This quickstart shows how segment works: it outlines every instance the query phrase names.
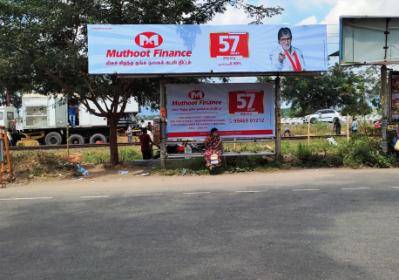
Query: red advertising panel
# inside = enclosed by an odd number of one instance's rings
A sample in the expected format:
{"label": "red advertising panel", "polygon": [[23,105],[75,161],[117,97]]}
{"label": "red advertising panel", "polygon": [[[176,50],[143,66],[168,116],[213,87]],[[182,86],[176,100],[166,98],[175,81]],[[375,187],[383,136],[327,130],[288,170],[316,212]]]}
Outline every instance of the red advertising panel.
{"label": "red advertising panel", "polygon": [[264,93],[263,91],[230,91],[229,94],[229,113],[234,114],[242,112],[249,112],[260,113],[258,114],[264,113],[263,99]]}
{"label": "red advertising panel", "polygon": [[210,54],[212,58],[221,57],[235,57],[237,56],[247,58],[249,57],[249,33],[231,32],[224,32],[222,33],[210,33]]}

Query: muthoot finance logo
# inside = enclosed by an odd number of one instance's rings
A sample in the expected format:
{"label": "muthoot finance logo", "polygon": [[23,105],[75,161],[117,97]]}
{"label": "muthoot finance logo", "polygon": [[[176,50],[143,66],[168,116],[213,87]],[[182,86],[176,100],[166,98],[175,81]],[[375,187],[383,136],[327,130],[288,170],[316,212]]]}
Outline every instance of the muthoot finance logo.
{"label": "muthoot finance logo", "polygon": [[143,32],[135,36],[135,43],[139,46],[143,48],[147,48],[147,49],[159,47],[163,42],[163,38],[160,34],[153,32]]}
{"label": "muthoot finance logo", "polygon": [[205,93],[201,90],[193,90],[188,92],[188,96],[190,99],[197,100],[203,99],[205,97]]}

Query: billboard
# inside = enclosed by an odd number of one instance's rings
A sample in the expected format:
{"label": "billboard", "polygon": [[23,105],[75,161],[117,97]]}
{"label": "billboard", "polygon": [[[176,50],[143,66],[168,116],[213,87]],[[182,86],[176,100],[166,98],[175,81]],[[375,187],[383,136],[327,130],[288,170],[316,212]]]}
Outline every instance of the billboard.
{"label": "billboard", "polygon": [[390,76],[390,83],[391,87],[390,90],[391,94],[390,95],[391,99],[390,102],[391,106],[390,115],[390,121],[393,122],[399,122],[399,72],[392,72]]}
{"label": "billboard", "polygon": [[167,102],[167,134],[169,139],[203,139],[208,136],[211,128],[216,127],[219,131],[221,136],[225,138],[269,138],[275,136],[275,118],[273,86],[269,84],[238,84],[230,83],[228,84],[170,84],[166,85]]}
{"label": "billboard", "polygon": [[388,18],[386,17],[340,17],[340,64],[399,64],[399,18],[395,17]]}
{"label": "billboard", "polygon": [[131,74],[135,75],[184,74],[207,74],[287,72],[327,71],[327,46],[326,25],[294,26],[290,27],[278,25],[149,25],[140,25],[88,25],[88,48],[89,74]]}

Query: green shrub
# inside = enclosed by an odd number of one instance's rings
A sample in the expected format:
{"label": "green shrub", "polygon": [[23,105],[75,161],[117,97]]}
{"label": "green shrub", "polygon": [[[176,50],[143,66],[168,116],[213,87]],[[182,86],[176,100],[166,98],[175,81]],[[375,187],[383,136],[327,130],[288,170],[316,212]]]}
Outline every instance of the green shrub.
{"label": "green shrub", "polygon": [[[86,163],[89,163],[97,165],[106,163],[110,161],[110,153],[108,148],[106,149],[102,149],[84,150],[82,153],[82,161]],[[127,162],[139,159],[141,158],[141,153],[140,153],[138,148],[134,147],[121,147],[123,148],[119,148],[119,160],[122,162]]]}
{"label": "green shrub", "polygon": [[227,171],[238,172],[242,172],[243,170],[247,171],[251,171],[255,169],[257,167],[267,164],[267,161],[261,157],[257,156],[249,156],[245,157],[226,157],[225,160],[226,161],[224,165],[225,165]]}
{"label": "green shrub", "polygon": [[348,166],[354,168],[365,166],[374,167],[387,168],[392,166],[392,160],[388,157],[382,154],[379,144],[380,141],[366,137],[353,137],[349,142],[345,142],[339,145],[339,154],[343,157],[343,166]]}
{"label": "green shrub", "polygon": [[123,147],[125,148],[120,148],[119,154],[120,158],[120,161],[125,162],[141,159],[141,155],[140,151],[136,148],[130,147]]}
{"label": "green shrub", "polygon": [[303,164],[307,166],[310,166],[320,162],[321,158],[318,153],[316,149],[313,146],[301,143],[299,143],[297,147],[297,149],[295,153],[296,158]]}
{"label": "green shrub", "polygon": [[97,165],[109,162],[110,158],[110,156],[109,151],[105,150],[94,150],[90,151],[84,151],[82,154],[82,161],[85,163],[89,163]]}

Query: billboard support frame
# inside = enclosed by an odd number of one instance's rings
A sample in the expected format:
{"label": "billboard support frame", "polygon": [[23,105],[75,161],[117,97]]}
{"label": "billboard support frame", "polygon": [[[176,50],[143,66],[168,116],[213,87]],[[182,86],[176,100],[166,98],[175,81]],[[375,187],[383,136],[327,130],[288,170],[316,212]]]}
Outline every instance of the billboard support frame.
{"label": "billboard support frame", "polygon": [[161,169],[166,169],[167,147],[167,141],[166,120],[167,116],[166,107],[166,93],[165,80],[161,79],[159,83],[160,89],[160,142],[160,161]]}
{"label": "billboard support frame", "polygon": [[[345,15],[340,17],[339,22],[339,64],[342,66],[354,66],[377,65],[388,65],[392,64],[399,65],[399,59],[388,59],[389,44],[389,35],[391,35],[390,28],[393,20],[399,20],[399,18],[397,15],[387,16],[355,16]],[[379,58],[375,60],[359,61],[344,61],[344,21],[349,19],[353,19],[357,20],[362,19],[377,19],[384,20],[385,26],[378,31],[383,31],[384,37],[383,42],[381,39],[381,47],[384,51],[384,56]]]}
{"label": "billboard support frame", "polygon": [[[390,26],[393,21],[399,18],[396,16],[340,16],[340,44],[339,46],[340,66],[353,66],[378,65],[380,66],[380,81],[381,85],[380,92],[380,100],[382,111],[381,138],[381,144],[383,153],[388,154],[388,149],[387,136],[388,124],[392,122],[391,113],[391,101],[390,88],[388,82],[388,70],[387,65],[394,64],[399,64],[398,60],[388,58],[389,44]],[[377,60],[368,60],[363,63],[354,61],[354,56],[351,62],[344,60],[344,21],[352,19],[358,20],[375,19],[379,19],[385,23],[384,29],[379,29],[379,31],[384,31],[384,38],[379,40],[380,46],[382,45],[384,52],[384,56],[379,57]],[[353,47],[353,57],[355,52]]]}
{"label": "billboard support frame", "polygon": [[382,120],[381,132],[382,134],[382,149],[385,154],[388,152],[387,135],[388,117],[389,109],[388,107],[390,102],[388,100],[388,96],[387,75],[387,66],[382,64],[381,69],[381,90]]}
{"label": "billboard support frame", "polygon": [[275,110],[275,157],[278,162],[281,158],[281,111],[280,106],[281,86],[281,80],[280,76],[276,76],[275,81]]}
{"label": "billboard support frame", "polygon": [[384,36],[385,34],[385,44],[383,48],[384,48],[384,61],[388,60],[387,59],[387,55],[389,47],[388,44],[388,35],[390,34],[389,29],[389,24],[390,18],[386,18]]}

